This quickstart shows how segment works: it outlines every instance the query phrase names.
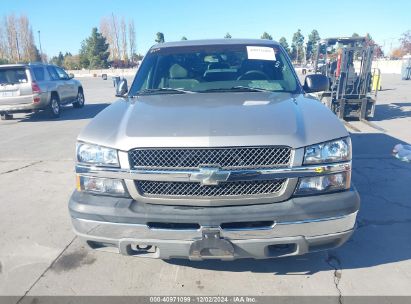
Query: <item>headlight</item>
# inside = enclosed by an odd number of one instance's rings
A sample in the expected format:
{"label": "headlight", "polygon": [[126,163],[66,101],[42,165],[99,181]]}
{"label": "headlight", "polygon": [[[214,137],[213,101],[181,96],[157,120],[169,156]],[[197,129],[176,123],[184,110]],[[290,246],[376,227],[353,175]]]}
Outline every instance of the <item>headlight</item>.
{"label": "headlight", "polygon": [[323,143],[305,147],[304,164],[308,164],[329,163],[334,162],[347,161],[351,160],[351,141],[349,137],[340,139]]}
{"label": "headlight", "polygon": [[77,191],[85,191],[93,193],[104,194],[119,196],[128,196],[123,181],[118,179],[98,178],[94,177],[82,176],[77,175]]}
{"label": "headlight", "polygon": [[311,177],[301,178],[299,181],[297,188],[295,192],[296,195],[306,195],[324,193],[345,190],[350,188],[351,173],[352,172],[348,171],[335,174]]}
{"label": "headlight", "polygon": [[89,164],[107,166],[119,166],[117,151],[116,149],[108,148],[90,144],[84,143],[77,143],[77,161],[81,163],[85,163]]}

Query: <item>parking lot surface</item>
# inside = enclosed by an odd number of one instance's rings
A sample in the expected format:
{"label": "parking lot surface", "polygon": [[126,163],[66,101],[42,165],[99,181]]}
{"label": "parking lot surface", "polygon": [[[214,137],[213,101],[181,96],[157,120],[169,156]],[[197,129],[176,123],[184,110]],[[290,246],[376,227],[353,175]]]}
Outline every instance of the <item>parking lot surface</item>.
{"label": "parking lot surface", "polygon": [[96,78],[82,78],[87,103],[83,109],[64,108],[59,120],[50,120],[43,114],[17,114],[12,121],[0,121],[0,295],[263,295],[411,295],[411,163],[401,162],[391,156],[391,151],[396,143],[411,143],[411,81],[402,81],[399,75],[382,75],[384,90],[379,93],[374,126],[357,121],[350,122],[347,128],[352,134],[353,146],[353,183],[358,188],[362,202],[355,234],[344,246],[332,251],[280,259],[258,261],[252,260],[191,262],[182,260],[167,261],[135,258],[88,249],[72,232],[67,204],[75,185],[74,166],[74,154],[76,138],[82,128],[99,112],[115,100],[112,82]]}

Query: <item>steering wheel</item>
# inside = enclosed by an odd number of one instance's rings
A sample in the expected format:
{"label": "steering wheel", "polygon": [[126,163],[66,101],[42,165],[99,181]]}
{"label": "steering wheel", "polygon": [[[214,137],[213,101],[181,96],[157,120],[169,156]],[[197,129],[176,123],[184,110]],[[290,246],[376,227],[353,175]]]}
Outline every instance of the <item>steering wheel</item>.
{"label": "steering wheel", "polygon": [[269,79],[268,75],[261,71],[255,70],[250,70],[245,73],[237,78],[237,80],[267,80]]}

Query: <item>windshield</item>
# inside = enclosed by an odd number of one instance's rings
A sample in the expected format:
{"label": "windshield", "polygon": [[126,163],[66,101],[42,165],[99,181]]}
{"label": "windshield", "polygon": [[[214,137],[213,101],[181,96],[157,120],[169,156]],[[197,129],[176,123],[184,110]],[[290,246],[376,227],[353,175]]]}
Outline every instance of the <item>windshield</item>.
{"label": "windshield", "polygon": [[137,74],[129,93],[130,96],[145,94],[176,94],[197,92],[202,93],[221,91],[264,91],[298,93],[300,89],[294,73],[285,55],[279,47],[273,46],[220,45],[205,45],[203,46],[191,46],[156,48],[151,49],[144,60]]}

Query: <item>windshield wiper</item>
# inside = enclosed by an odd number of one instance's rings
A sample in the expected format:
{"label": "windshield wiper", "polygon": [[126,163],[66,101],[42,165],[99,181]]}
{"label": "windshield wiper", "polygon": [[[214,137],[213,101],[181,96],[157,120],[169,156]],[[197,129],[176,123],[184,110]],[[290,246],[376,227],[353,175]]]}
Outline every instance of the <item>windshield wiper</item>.
{"label": "windshield wiper", "polygon": [[195,92],[187,90],[185,90],[181,88],[157,88],[153,89],[144,89],[137,92],[137,95],[151,94],[162,93],[178,93],[182,94],[189,93],[195,93]]}
{"label": "windshield wiper", "polygon": [[233,86],[235,87],[227,88],[218,88],[208,89],[200,92],[209,92],[228,91],[235,91],[239,92],[243,91],[250,92],[273,92],[270,90],[268,90],[260,88],[243,86]]}
{"label": "windshield wiper", "polygon": [[259,92],[271,92],[273,91],[261,88],[254,87],[240,86],[234,86],[236,87],[232,87],[232,89],[245,90],[247,90]]}

